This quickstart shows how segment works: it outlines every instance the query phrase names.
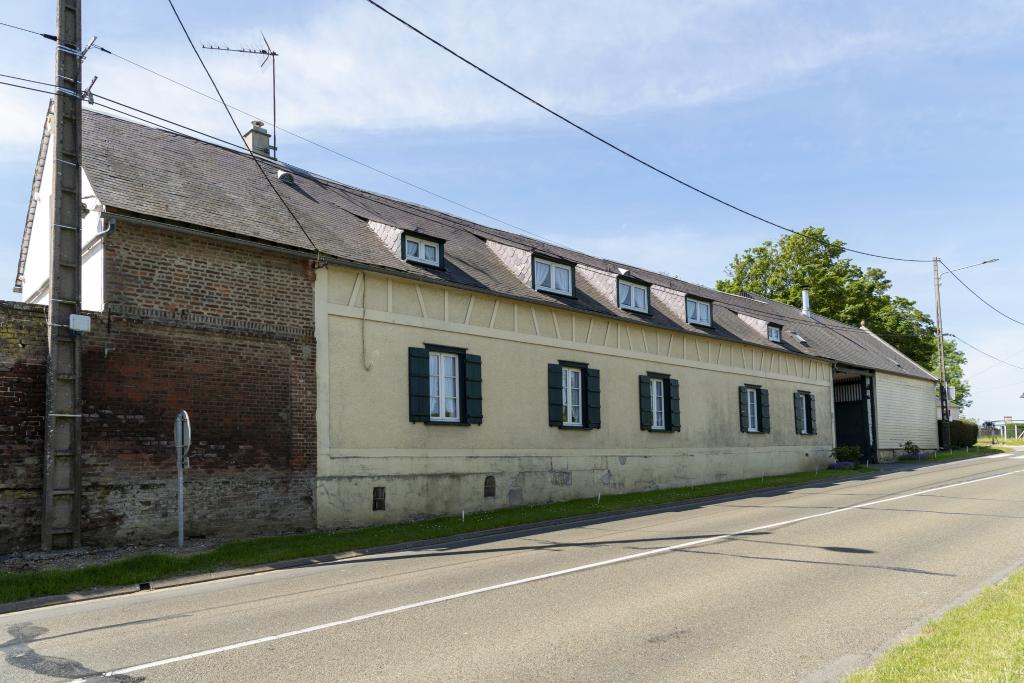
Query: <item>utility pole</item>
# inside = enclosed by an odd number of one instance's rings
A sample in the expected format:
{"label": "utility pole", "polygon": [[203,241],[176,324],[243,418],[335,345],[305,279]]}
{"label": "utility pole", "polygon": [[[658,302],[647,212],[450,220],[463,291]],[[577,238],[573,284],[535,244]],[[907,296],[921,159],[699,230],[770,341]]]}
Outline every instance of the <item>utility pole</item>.
{"label": "utility pole", "polygon": [[939,257],[933,257],[933,271],[936,313],[937,340],[940,377],[941,440],[940,447],[945,449],[950,447],[950,414],[948,402],[948,391],[946,381],[946,375],[941,302],[941,286],[939,268]]}
{"label": "utility pole", "polygon": [[81,294],[81,0],[57,0],[57,26],[54,115],[50,143],[55,151],[51,203],[49,299],[48,312],[48,360],[46,382],[46,413],[43,476],[44,487],[41,543],[43,550],[80,545],[81,412],[80,407],[81,375],[79,338],[72,328],[73,319],[80,314]]}

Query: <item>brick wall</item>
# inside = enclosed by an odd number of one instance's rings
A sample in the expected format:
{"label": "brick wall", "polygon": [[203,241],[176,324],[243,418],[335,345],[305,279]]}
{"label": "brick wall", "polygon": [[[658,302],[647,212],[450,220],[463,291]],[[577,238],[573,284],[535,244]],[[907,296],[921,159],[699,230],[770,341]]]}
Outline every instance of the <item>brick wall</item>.
{"label": "brick wall", "polygon": [[[106,311],[94,315],[93,329],[83,340],[82,539],[88,545],[171,539],[176,533],[176,476],[172,423],[179,410],[189,410],[193,432],[190,470],[186,471],[186,535],[226,537],[309,529],[314,527],[315,425],[315,343],[313,337],[313,272],[307,262],[201,238],[121,221],[104,242]],[[0,548],[38,545],[39,485],[45,377],[45,308],[4,305],[3,348],[0,352],[0,430],[18,430],[13,445],[1,446],[0,525],[13,530],[0,537]],[[31,353],[9,350],[8,337],[30,338]]]}
{"label": "brick wall", "polygon": [[41,478],[47,350],[45,307],[4,301],[0,301],[0,550],[38,545],[40,529]]}

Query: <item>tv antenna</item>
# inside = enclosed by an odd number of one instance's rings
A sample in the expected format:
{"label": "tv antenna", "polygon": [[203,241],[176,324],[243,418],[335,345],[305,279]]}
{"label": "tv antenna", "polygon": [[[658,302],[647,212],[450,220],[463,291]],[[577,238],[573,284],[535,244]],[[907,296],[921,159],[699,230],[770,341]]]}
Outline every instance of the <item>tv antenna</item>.
{"label": "tv antenna", "polygon": [[279,54],[272,49],[264,34],[260,33],[266,48],[233,48],[228,46],[212,45],[202,44],[203,49],[259,55],[265,56],[259,67],[263,68],[269,59],[272,67],[272,105],[273,109],[272,116],[272,127],[273,131],[271,148],[276,158],[277,147],[276,146],[276,58]]}

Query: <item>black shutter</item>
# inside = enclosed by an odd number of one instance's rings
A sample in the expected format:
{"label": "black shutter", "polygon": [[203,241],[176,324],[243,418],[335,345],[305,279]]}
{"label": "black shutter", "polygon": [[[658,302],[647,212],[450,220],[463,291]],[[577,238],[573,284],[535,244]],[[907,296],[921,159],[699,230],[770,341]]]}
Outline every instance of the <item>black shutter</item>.
{"label": "black shutter", "polygon": [[586,393],[587,397],[586,410],[586,425],[590,428],[600,428],[601,424],[600,389],[600,374],[598,369],[586,369]]}
{"label": "black shutter", "polygon": [[794,422],[795,432],[800,435],[801,432],[801,421],[800,416],[803,399],[800,392],[794,392],[793,396],[794,406]]}
{"label": "black shutter", "polygon": [[747,432],[749,431],[747,395],[746,397],[747,387],[743,386],[739,386],[739,404],[740,426],[741,432]]}
{"label": "black shutter", "polygon": [[670,379],[668,383],[669,394],[668,398],[669,418],[669,422],[668,426],[671,431],[681,431],[681,425],[680,399],[679,386],[679,381],[675,379]]}
{"label": "black shutter", "polygon": [[464,359],[465,370],[464,379],[465,413],[465,422],[469,424],[482,424],[482,386],[481,357],[477,355],[465,354]]}
{"label": "black shutter", "polygon": [[811,434],[817,434],[815,404],[815,396],[812,394],[808,394],[807,399],[808,405],[807,409],[808,413],[808,432]]}
{"label": "black shutter", "polygon": [[757,391],[759,391],[759,399],[758,403],[759,415],[759,430],[763,433],[770,433],[770,416],[769,393],[767,389],[762,388]]}
{"label": "black shutter", "polygon": [[563,424],[562,413],[562,369],[560,365],[556,364],[548,364],[548,388],[549,426],[559,426]]}
{"label": "black shutter", "polygon": [[642,430],[650,430],[653,423],[653,414],[650,377],[642,374],[639,378],[640,426]]}
{"label": "black shutter", "polygon": [[409,347],[409,418],[411,422],[428,422],[430,418],[429,356],[429,352],[425,348]]}

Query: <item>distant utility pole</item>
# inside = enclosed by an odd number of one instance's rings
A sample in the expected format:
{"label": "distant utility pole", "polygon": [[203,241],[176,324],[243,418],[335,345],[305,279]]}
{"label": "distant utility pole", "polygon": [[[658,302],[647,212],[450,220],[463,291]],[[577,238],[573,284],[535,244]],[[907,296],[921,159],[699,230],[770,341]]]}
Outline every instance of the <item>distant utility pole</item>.
{"label": "distant utility pole", "polygon": [[265,49],[243,48],[233,48],[225,46],[210,45],[204,44],[201,46],[205,49],[249,54],[264,55],[264,59],[259,66],[262,68],[269,58],[272,66],[272,137],[271,148],[272,156],[276,157],[277,146],[276,145],[276,58],[279,54],[271,48],[264,34],[260,32],[265,45]]}
{"label": "distant utility pole", "polygon": [[41,543],[43,550],[80,545],[81,376],[79,335],[84,319],[80,314],[81,298],[81,115],[81,4],[79,0],[57,0],[55,94],[53,126],[49,144],[55,149],[51,203],[49,300],[48,311],[48,359],[46,381],[46,411],[43,480],[44,487]]}
{"label": "distant utility pole", "polygon": [[948,402],[948,391],[946,381],[946,375],[941,303],[941,288],[939,268],[940,257],[933,257],[933,272],[936,312],[936,318],[938,353],[940,376],[941,441],[940,447],[944,449],[950,447],[950,414]]}

